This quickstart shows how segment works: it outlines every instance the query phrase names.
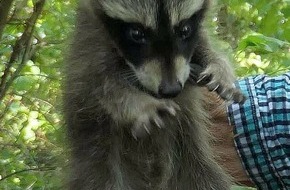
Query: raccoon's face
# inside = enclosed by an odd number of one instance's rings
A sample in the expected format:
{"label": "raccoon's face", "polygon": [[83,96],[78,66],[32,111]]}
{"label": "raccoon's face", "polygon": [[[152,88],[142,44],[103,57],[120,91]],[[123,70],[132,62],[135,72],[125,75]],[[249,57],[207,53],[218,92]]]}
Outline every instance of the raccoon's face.
{"label": "raccoon's face", "polygon": [[200,24],[207,6],[207,0],[102,0],[100,2],[103,13],[101,17],[109,33],[113,39],[121,55],[129,66],[136,80],[143,88],[157,96],[163,98],[169,98],[177,96],[181,91],[189,77],[190,71],[190,61],[199,37]]}

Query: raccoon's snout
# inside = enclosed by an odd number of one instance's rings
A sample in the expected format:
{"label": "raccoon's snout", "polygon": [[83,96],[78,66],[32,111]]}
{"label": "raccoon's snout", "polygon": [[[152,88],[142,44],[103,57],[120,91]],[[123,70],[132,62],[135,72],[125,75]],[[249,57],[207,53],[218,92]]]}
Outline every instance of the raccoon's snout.
{"label": "raccoon's snout", "polygon": [[182,89],[182,85],[180,81],[179,80],[175,80],[172,82],[167,81],[163,80],[160,85],[159,88],[159,95],[163,98],[173,98],[177,96],[181,91]]}

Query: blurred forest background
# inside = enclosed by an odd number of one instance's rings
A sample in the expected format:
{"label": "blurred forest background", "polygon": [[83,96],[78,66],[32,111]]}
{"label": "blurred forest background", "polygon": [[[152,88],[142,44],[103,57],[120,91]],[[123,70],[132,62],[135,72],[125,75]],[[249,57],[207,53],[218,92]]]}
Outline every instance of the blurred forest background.
{"label": "blurred forest background", "polygon": [[[6,190],[29,189],[61,189],[61,172],[66,162],[65,151],[62,145],[64,137],[61,110],[61,80],[63,76],[61,72],[64,54],[67,48],[67,41],[73,28],[76,2],[71,0],[0,0],[0,189]],[[290,67],[290,0],[220,0],[216,7],[217,13],[212,16],[209,22],[216,36],[223,41],[223,47],[231,52],[237,75],[241,77],[249,75],[262,74],[276,75],[288,71]]]}

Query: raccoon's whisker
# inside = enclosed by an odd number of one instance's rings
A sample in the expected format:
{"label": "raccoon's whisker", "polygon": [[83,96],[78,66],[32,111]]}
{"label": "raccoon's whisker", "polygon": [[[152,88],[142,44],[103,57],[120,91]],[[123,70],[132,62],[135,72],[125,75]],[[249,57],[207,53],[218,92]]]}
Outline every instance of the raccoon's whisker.
{"label": "raccoon's whisker", "polygon": [[122,76],[126,79],[136,79],[138,78],[134,75],[128,75],[126,76]]}
{"label": "raccoon's whisker", "polygon": [[137,79],[129,79],[126,81],[128,81],[133,84],[139,80]]}
{"label": "raccoon's whisker", "polygon": [[197,77],[196,74],[192,73],[188,74],[193,77]]}
{"label": "raccoon's whisker", "polygon": [[130,82],[134,83],[138,82],[138,79],[136,78],[134,79]]}
{"label": "raccoon's whisker", "polygon": [[131,78],[135,78],[136,77],[134,72],[132,71],[123,71],[125,72],[121,72],[120,75],[121,77],[126,79]]}
{"label": "raccoon's whisker", "polygon": [[133,73],[133,70],[126,68],[128,69],[123,69],[118,72],[122,73]]}
{"label": "raccoon's whisker", "polygon": [[131,75],[135,75],[133,71],[127,71],[125,72],[120,72],[120,75],[125,76]]}
{"label": "raccoon's whisker", "polygon": [[127,76],[123,76],[125,80],[126,80],[132,84],[136,83],[138,80],[138,78],[134,75],[129,75]]}
{"label": "raccoon's whisker", "polygon": [[126,81],[130,83],[128,84],[135,85],[136,82],[138,82],[138,78],[136,76],[135,72],[131,70],[126,70],[128,69],[124,70],[123,70],[119,72],[119,76]]}
{"label": "raccoon's whisker", "polygon": [[136,77],[135,74],[128,74],[126,75],[121,75],[121,77],[126,78],[132,78]]}
{"label": "raccoon's whisker", "polygon": [[134,72],[130,69],[124,69],[119,72],[121,73],[132,73]]}

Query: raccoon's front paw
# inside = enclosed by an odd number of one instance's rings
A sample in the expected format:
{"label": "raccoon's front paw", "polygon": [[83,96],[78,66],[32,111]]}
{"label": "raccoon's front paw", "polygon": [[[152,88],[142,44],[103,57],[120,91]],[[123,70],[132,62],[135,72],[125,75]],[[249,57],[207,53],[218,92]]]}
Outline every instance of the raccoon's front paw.
{"label": "raccoon's front paw", "polygon": [[145,136],[151,132],[152,126],[156,126],[160,128],[164,127],[164,123],[159,113],[163,113],[168,114],[172,116],[176,116],[177,111],[180,111],[180,107],[174,102],[170,100],[160,100],[156,102],[145,106],[144,109],[140,110],[140,112],[137,117],[136,121],[134,122],[132,127],[131,130],[133,136],[136,140]]}
{"label": "raccoon's front paw", "polygon": [[197,80],[197,84],[200,85],[205,85],[211,91],[216,91],[219,96],[225,100],[229,101],[233,101],[237,103],[244,103],[244,102],[247,98],[243,95],[241,91],[233,86],[233,77],[229,71],[221,71],[220,68],[215,68],[215,66],[210,65],[212,66],[207,67],[200,75],[199,79]]}

